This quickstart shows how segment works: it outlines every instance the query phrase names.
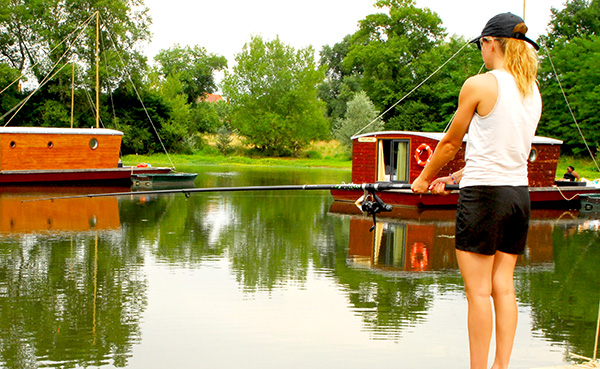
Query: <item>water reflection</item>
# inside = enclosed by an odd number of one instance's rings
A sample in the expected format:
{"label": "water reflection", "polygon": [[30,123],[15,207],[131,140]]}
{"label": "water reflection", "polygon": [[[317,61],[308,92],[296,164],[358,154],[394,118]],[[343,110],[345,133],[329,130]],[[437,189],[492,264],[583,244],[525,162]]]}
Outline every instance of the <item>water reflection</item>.
{"label": "water reflection", "polygon": [[[533,210],[525,254],[519,257],[515,276],[518,300],[521,307],[531,307],[532,331],[535,335],[566,346],[568,351],[589,357],[594,357],[593,348],[600,297],[598,282],[600,275],[597,266],[600,262],[599,235],[600,220],[587,216],[580,216],[578,211]],[[388,276],[376,284],[370,283],[368,288],[361,286],[366,278],[362,278],[362,282],[350,287],[356,295],[353,301],[358,309],[368,307],[372,310],[365,314],[365,321],[369,324],[401,306],[403,317],[395,322],[400,329],[411,316],[422,317],[435,300],[435,296],[431,292],[443,284],[447,290],[459,291],[462,282],[455,273],[457,265],[454,249],[454,223],[451,219],[455,214],[453,210],[413,211],[401,210],[403,214],[398,218],[380,218],[373,232],[368,232],[372,225],[371,217],[357,216],[350,217],[350,236],[348,250],[348,261],[350,265],[368,271],[374,276]],[[347,204],[332,204],[332,210],[355,214],[354,209]],[[388,280],[403,278],[402,291]],[[386,291],[385,297],[378,299],[380,288]],[[396,298],[406,294],[412,298],[402,301]],[[423,284],[422,288],[414,288],[417,283]],[[396,299],[389,298],[390,290]],[[416,273],[420,278],[410,277]],[[382,323],[377,321],[376,326],[380,327]]]}
{"label": "water reflection", "polygon": [[[141,367],[173,366],[168,353],[178,353],[178,367],[197,367],[198,356],[212,367],[302,367],[329,364],[344,368],[396,365],[402,356],[402,367],[465,367],[464,342],[456,337],[464,328],[464,295],[454,253],[454,210],[416,211],[397,210],[394,218],[379,218],[377,228],[371,233],[372,218],[350,214],[325,192],[227,193],[158,196],[154,195],[20,203],[24,200],[49,195],[31,188],[27,191],[17,189],[0,193],[0,363],[1,367],[76,366]],[[524,368],[560,364],[545,341],[591,357],[598,304],[598,221],[572,212],[537,212],[531,223],[527,253],[520,258],[516,277],[519,306],[530,325],[523,328],[520,348],[535,346],[541,353],[529,362],[517,351],[514,368]],[[257,168],[246,169],[211,167],[202,171],[197,185],[205,187],[344,182],[339,172]],[[87,191],[83,189],[52,189],[53,193]],[[247,355],[230,355],[231,347]]]}
{"label": "water reflection", "polygon": [[46,201],[31,201],[39,199],[50,197],[122,191],[121,187],[30,187],[2,187],[0,194],[0,236],[46,234],[73,233],[96,230],[100,231],[119,230],[120,224],[118,202],[116,197],[66,199],[50,203]]}
{"label": "water reflection", "polygon": [[[100,190],[96,188],[44,188],[24,187],[0,193],[0,328],[0,363],[6,368],[31,368],[43,366],[105,365],[110,357],[115,366],[123,366],[130,354],[132,347],[140,338],[139,321],[146,304],[146,280],[136,262],[140,255],[136,247],[122,247],[119,241],[120,219],[117,198],[90,198],[68,199],[54,202],[30,200],[52,196],[70,195]],[[114,191],[111,187],[100,191]]]}

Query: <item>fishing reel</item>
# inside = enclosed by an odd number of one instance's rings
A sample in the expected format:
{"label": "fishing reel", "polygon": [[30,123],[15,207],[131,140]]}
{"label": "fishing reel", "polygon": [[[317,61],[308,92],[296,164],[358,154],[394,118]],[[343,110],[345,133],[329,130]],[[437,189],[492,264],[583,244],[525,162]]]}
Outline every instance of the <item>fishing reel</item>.
{"label": "fishing reel", "polygon": [[392,211],[392,206],[385,203],[377,196],[375,192],[369,192],[362,196],[356,203],[362,211],[372,216],[373,220],[373,225],[370,229],[370,233],[375,229],[376,225],[376,214],[383,212],[388,212]]}

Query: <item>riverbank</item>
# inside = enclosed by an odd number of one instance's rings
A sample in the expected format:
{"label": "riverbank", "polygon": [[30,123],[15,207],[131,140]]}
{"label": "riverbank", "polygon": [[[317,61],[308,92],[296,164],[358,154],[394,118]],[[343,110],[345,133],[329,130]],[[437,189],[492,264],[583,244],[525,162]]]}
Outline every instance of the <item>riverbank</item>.
{"label": "riverbank", "polygon": [[[314,167],[332,168],[351,170],[352,164],[351,160],[347,160],[341,155],[313,159],[309,158],[282,158],[235,156],[211,155],[197,153],[192,155],[173,154],[168,157],[164,154],[142,155],[128,155],[123,157],[123,161],[125,165],[136,165],[140,163],[148,163],[154,166],[171,166],[171,160],[175,167],[195,164],[218,165],[238,165],[271,166]],[[559,179],[566,171],[567,166],[573,165],[581,178],[585,178],[589,180],[594,180],[600,178],[600,174],[595,167],[594,162],[590,159],[586,159],[567,157],[561,157],[557,169],[556,175]]]}
{"label": "riverbank", "polygon": [[140,163],[147,163],[153,166],[171,166],[171,160],[175,167],[184,166],[193,164],[214,165],[241,165],[264,166],[282,166],[305,167],[317,167],[343,169],[351,170],[352,161],[333,158],[322,158],[318,159],[302,158],[283,158],[231,156],[196,154],[190,155],[175,154],[168,157],[164,154],[154,154],[152,155],[127,155],[122,158],[124,165],[136,165]]}

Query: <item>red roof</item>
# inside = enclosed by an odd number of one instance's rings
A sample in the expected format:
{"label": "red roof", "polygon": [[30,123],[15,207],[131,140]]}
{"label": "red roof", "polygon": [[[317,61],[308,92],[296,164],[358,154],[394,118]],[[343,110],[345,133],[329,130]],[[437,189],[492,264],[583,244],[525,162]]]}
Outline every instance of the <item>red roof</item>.
{"label": "red roof", "polygon": [[224,100],[222,96],[220,95],[214,94],[210,94],[206,93],[204,98],[203,101],[212,102],[216,102]]}

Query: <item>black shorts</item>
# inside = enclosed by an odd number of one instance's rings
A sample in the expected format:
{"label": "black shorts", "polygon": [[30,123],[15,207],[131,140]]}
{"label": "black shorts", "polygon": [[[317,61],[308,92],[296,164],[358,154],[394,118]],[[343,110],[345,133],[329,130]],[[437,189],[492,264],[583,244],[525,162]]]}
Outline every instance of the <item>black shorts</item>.
{"label": "black shorts", "polygon": [[493,255],[498,251],[511,254],[521,254],[525,251],[530,213],[530,202],[528,186],[469,186],[461,189],[457,209],[455,235],[456,249],[487,255]]}

